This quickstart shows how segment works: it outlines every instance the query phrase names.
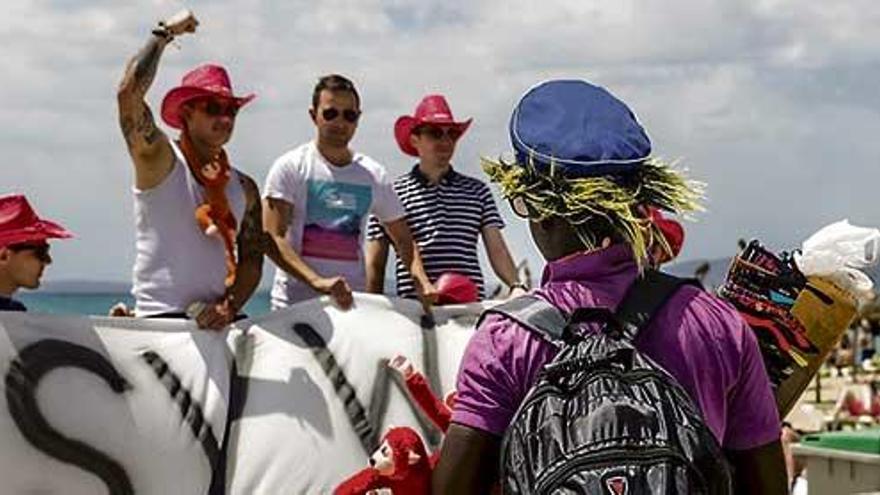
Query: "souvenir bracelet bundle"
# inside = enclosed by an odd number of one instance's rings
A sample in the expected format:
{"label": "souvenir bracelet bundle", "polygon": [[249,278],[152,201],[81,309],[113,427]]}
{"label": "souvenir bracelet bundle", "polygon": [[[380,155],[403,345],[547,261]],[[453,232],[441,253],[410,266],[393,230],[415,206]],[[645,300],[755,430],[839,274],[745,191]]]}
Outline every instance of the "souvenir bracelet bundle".
{"label": "souvenir bracelet bundle", "polygon": [[791,253],[782,252],[777,256],[754,240],[732,260],[725,282],[718,290],[719,295],[734,305],[755,333],[768,374],[776,392],[777,404],[782,415],[788,412],[851,322],[855,315],[855,302],[852,296],[829,281],[816,277],[807,277],[799,270]]}

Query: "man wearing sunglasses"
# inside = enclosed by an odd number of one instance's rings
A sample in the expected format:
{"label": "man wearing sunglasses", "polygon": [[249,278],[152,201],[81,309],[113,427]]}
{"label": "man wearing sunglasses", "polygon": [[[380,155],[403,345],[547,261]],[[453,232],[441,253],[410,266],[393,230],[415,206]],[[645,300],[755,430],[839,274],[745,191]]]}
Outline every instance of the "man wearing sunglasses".
{"label": "man wearing sunglasses", "polygon": [[[456,122],[443,95],[428,95],[421,100],[413,115],[403,115],[395,122],[395,137],[399,147],[406,155],[418,157],[419,161],[409,172],[395,179],[394,187],[406,211],[407,222],[419,247],[427,275],[435,284],[443,273],[455,273],[468,277],[478,288],[479,300],[485,297],[484,283],[477,252],[478,239],[482,236],[490,263],[496,274],[513,291],[523,289],[501,231],[504,225],[488,187],[484,182],[454,170],[451,164],[457,142],[471,124],[471,120]],[[388,247],[388,239],[385,231],[375,219],[371,218],[368,233],[367,256],[367,291],[382,294]],[[415,297],[413,282],[404,266],[398,262],[396,267],[397,295],[403,297]]]}
{"label": "man wearing sunglasses", "polygon": [[0,311],[26,311],[25,305],[11,297],[20,288],[35,289],[39,287],[41,277],[46,266],[53,262],[49,252],[48,239],[63,239],[72,237],[71,233],[58,224],[39,218],[23,195],[9,195],[0,198]]}
{"label": "man wearing sunglasses", "polygon": [[399,256],[415,280],[415,292],[425,305],[433,303],[436,293],[423,268],[404,216],[404,212],[383,166],[366,156],[351,150],[348,145],[356,130],[361,111],[359,96],[352,82],[343,76],[334,74],[320,78],[314,89],[309,114],[316,128],[316,139],[286,153],[275,161],[266,180],[263,224],[280,255],[272,258],[278,267],[272,291],[272,308],[279,309],[320,294],[328,294],[343,309],[352,305],[352,290],[364,291],[365,286],[363,239],[368,215],[373,213],[386,228]]}
{"label": "man wearing sunglasses", "polygon": [[254,180],[231,166],[224,147],[231,139],[238,110],[253,99],[255,95],[237,96],[233,94],[229,76],[223,67],[211,64],[200,65],[183,76],[181,84],[168,92],[162,101],[161,116],[167,125],[180,131],[178,138],[172,141],[158,127],[144,98],[155,76],[163,49],[177,36],[195,31],[198,23],[191,12],[185,10],[159,24],[142,50],[129,62],[118,90],[118,103],[120,124],[133,163],[136,228],[136,253],[132,291],[136,300],[135,315],[141,317],[194,318],[200,328],[221,329],[234,319],[256,288],[262,272],[263,238],[259,192]]}

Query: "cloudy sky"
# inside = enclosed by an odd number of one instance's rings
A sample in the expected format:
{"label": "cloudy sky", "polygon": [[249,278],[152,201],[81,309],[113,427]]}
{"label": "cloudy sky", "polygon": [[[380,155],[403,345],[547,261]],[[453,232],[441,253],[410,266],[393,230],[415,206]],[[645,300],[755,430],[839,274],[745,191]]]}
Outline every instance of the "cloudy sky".
{"label": "cloudy sky", "polygon": [[[314,131],[306,113],[313,84],[319,75],[333,71],[352,76],[362,92],[364,114],[354,145],[400,175],[412,165],[393,144],[392,124],[398,115],[409,112],[428,91],[445,93],[458,117],[473,117],[475,123],[458,148],[455,165],[466,173],[479,174],[479,155],[495,156],[508,149],[506,123],[518,95],[544,78],[583,78],[608,88],[632,107],[651,135],[657,156],[681,160],[695,178],[708,182],[708,210],[689,226],[683,260],[730,255],[738,237],[758,237],[774,248],[792,248],[819,227],[843,217],[862,225],[877,225],[880,173],[880,4],[875,0],[808,2],[792,0],[546,0],[539,2],[504,0],[348,0],[219,0],[188,3],[201,21],[199,32],[167,50],[148,100],[155,107],[188,67],[209,60],[228,65],[238,91],[255,91],[259,98],[240,115],[230,152],[235,164],[262,183],[271,162],[284,151],[312,137]],[[4,0],[0,6],[0,154],[3,158],[1,192],[26,192],[41,214],[61,221],[77,233],[78,239],[57,244],[49,279],[128,280],[133,256],[132,171],[117,124],[114,92],[126,60],[142,46],[155,22],[184,6],[175,0]],[[516,256],[540,264],[523,225],[503,206],[509,241]]]}

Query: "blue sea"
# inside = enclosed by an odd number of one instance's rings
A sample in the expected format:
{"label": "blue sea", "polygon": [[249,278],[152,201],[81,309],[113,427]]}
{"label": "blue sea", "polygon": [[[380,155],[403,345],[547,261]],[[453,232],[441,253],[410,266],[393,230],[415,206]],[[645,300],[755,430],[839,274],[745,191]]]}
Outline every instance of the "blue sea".
{"label": "blue sea", "polygon": [[[20,291],[15,294],[14,298],[25,304],[30,312],[48,313],[58,315],[106,315],[109,309],[116,303],[121,301],[131,308],[135,302],[128,292],[112,293],[72,293],[34,292]],[[268,313],[270,308],[269,291],[258,291],[250,298],[243,311],[250,317]]]}

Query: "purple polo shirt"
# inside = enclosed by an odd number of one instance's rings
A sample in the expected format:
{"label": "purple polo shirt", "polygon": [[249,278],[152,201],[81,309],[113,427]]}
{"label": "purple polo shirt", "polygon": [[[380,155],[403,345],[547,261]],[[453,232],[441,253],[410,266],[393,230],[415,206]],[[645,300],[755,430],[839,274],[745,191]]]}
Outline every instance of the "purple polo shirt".
{"label": "purple polo shirt", "polygon": [[[724,449],[743,450],[765,445],[780,438],[780,423],[774,397],[754,335],[734,309],[719,299],[695,287],[685,286],[677,291],[636,338],[635,346],[673,375],[699,406],[707,424]],[[541,368],[555,356],[556,349],[537,335],[501,316],[493,315],[486,318],[468,343],[459,371],[456,403],[451,421],[500,436],[504,433]],[[604,250],[577,254],[549,263],[544,270],[541,288],[534,293],[568,313],[579,307],[604,306],[615,310],[637,275],[637,268],[628,245],[616,245]]]}

